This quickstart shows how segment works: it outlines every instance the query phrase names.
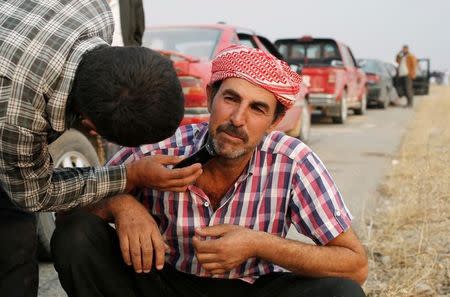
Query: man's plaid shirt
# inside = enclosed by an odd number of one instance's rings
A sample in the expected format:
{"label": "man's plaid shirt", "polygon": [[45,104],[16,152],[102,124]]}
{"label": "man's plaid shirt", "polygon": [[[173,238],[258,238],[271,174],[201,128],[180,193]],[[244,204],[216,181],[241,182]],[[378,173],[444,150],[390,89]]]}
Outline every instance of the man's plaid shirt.
{"label": "man's plaid shirt", "polygon": [[[170,247],[170,253],[166,255],[166,262],[183,272],[207,277],[204,269],[199,264],[195,256],[192,240],[196,228],[221,224],[233,224],[283,237],[285,237],[291,224],[301,233],[313,240],[318,244],[324,245],[349,228],[352,218],[334,182],[321,161],[307,146],[297,139],[287,136],[280,132],[272,132],[264,138],[253,154],[248,166],[222,199],[218,208],[213,211],[208,197],[201,189],[193,185],[185,193],[165,192],[145,188],[138,196],[159,223],[160,231]],[[189,155],[200,149],[208,128],[207,123],[197,125],[181,126],[172,137],[156,144],[142,146],[138,148],[124,148],[115,155],[109,163],[115,165],[139,159],[147,155],[163,154],[172,155]],[[280,267],[260,259],[252,258],[220,278],[238,278],[251,282],[260,275],[275,271],[282,271]]]}
{"label": "man's plaid shirt", "polygon": [[48,150],[48,136],[54,132],[63,133],[67,128],[66,110],[67,100],[76,70],[83,54],[97,46],[110,44],[113,31],[113,17],[106,1],[74,0],[50,0],[40,1],[18,0],[9,0],[0,2],[0,195],[8,195],[14,202],[31,211],[42,210],[57,210],[91,203],[124,190],[126,182],[124,166],[97,168],[52,169],[52,163]]}

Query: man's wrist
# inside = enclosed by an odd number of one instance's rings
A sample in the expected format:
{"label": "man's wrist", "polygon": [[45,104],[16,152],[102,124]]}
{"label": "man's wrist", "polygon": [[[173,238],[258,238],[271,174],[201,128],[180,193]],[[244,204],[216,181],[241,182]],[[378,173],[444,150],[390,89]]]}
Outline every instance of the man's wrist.
{"label": "man's wrist", "polygon": [[135,168],[134,170],[135,165],[133,161],[125,166],[126,174],[126,185],[125,192],[128,193],[132,191],[135,188],[136,184],[136,179]]}
{"label": "man's wrist", "polygon": [[114,218],[118,216],[122,210],[126,209],[127,205],[125,204],[130,203],[130,199],[132,203],[136,199],[132,196],[127,194],[123,194],[112,198],[107,202],[110,215]]}
{"label": "man's wrist", "polygon": [[258,258],[263,258],[264,256],[264,250],[267,249],[268,238],[267,237],[269,234],[263,231],[254,231],[254,234],[252,242],[251,240],[252,256]]}

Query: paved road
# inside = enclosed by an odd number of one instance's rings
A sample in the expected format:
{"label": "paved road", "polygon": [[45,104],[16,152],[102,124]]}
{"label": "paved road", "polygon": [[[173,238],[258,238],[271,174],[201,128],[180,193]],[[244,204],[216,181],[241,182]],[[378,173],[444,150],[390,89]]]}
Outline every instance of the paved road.
{"label": "paved road", "polygon": [[392,165],[392,161],[406,129],[414,114],[413,109],[398,107],[391,107],[386,110],[376,109],[369,109],[365,116],[351,116],[345,125],[334,125],[324,120],[314,124],[309,146],[317,153],[331,173],[355,219],[354,223],[358,227],[365,217],[368,217],[375,206],[375,199],[377,188],[387,171]]}
{"label": "paved road", "polygon": [[[341,191],[347,204],[355,218],[354,222],[356,229],[360,232],[364,232],[363,223],[374,208],[377,187],[386,172],[392,165],[393,156],[410,121],[414,114],[413,110],[400,107],[391,107],[386,110],[369,109],[367,114],[363,116],[350,116],[346,125],[335,125],[325,119],[316,119],[312,127],[310,145],[313,150],[317,153],[333,176]],[[40,280],[39,297],[62,297],[66,296],[60,287],[52,264],[42,263],[40,267]],[[296,237],[295,232],[291,232],[289,236]]]}

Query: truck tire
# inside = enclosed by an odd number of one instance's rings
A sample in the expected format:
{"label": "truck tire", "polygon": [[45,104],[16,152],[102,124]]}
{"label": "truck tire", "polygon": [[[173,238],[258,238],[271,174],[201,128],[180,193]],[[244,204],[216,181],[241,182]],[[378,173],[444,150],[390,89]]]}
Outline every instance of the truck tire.
{"label": "truck tire", "polygon": [[379,101],[378,106],[378,108],[382,109],[386,109],[389,105],[389,100],[390,102],[389,95],[389,90],[387,88],[383,88],[383,89],[380,93]]}
{"label": "truck tire", "polygon": [[367,107],[367,93],[368,92],[364,91],[361,100],[361,104],[359,108],[354,109],[354,113],[357,115],[364,115],[366,113]]}
{"label": "truck tire", "polygon": [[339,124],[343,124],[346,122],[348,114],[347,99],[347,91],[345,90],[344,89],[340,105],[339,106],[339,110],[340,112],[338,116],[332,116],[332,119],[333,123]]}
{"label": "truck tire", "polygon": [[[72,167],[79,167],[98,166],[100,165],[98,157],[95,149],[89,140],[79,131],[73,129],[68,131],[67,131],[49,146],[49,149],[55,168]],[[50,240],[55,228],[55,214],[52,212],[42,212],[37,215],[38,248],[38,257],[42,260],[50,260],[51,258]]]}

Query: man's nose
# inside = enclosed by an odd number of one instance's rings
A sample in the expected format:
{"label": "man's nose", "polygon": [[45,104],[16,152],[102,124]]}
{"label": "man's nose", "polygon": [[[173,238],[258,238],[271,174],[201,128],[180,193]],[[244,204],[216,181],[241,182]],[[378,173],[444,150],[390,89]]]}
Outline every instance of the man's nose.
{"label": "man's nose", "polygon": [[245,122],[246,112],[245,107],[241,106],[239,106],[233,110],[233,112],[231,115],[231,119],[230,119],[232,124],[237,127],[242,126]]}

